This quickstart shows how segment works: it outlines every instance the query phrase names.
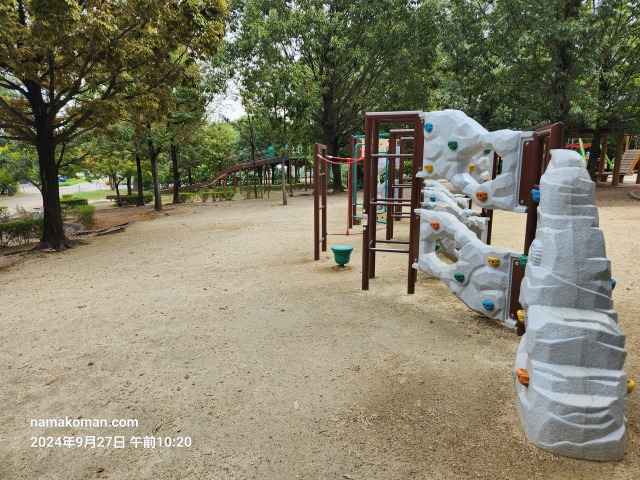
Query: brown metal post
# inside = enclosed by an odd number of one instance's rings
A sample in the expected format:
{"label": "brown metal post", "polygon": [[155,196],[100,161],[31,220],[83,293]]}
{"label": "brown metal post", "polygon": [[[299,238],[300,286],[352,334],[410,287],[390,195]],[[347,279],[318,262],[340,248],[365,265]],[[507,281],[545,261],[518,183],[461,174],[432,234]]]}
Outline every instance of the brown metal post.
{"label": "brown metal post", "polygon": [[[486,244],[489,245],[491,244],[491,240],[493,219],[494,213],[493,209],[488,209],[482,208],[481,216],[489,218],[487,226]],[[495,179],[497,175],[497,167],[499,160],[498,155],[494,151],[494,156],[492,168],[492,179]]]}
{"label": "brown metal post", "polygon": [[422,179],[416,176],[422,169],[422,163],[424,147],[424,141],[423,137],[424,133],[423,127],[423,123],[417,116],[414,126],[414,147],[412,167],[412,180],[411,197],[410,220],[410,229],[407,282],[407,293],[411,294],[415,293],[415,284],[417,280],[417,271],[412,264],[418,261],[419,243],[420,216],[414,211],[420,207],[421,199],[421,187],[423,183]]}
{"label": "brown metal post", "polygon": [[[371,142],[365,147],[371,152],[369,166],[369,173],[368,177],[369,183],[368,193],[369,205],[368,211],[369,217],[369,247],[375,246],[377,237],[377,205],[371,205],[371,202],[377,202],[378,166],[378,157],[376,156],[379,152],[379,138],[380,122],[377,120],[372,120],[370,131]],[[375,270],[376,254],[376,250],[370,250],[369,261],[369,277],[374,278],[376,273]]]}
{"label": "brown metal post", "polygon": [[[522,157],[522,169],[520,182],[519,203],[527,206],[527,213],[524,248],[524,254],[528,255],[531,244],[535,237],[537,225],[537,205],[533,200],[531,191],[535,185],[539,185],[542,173],[550,158],[550,150],[563,147],[563,123],[557,123],[535,131],[533,139],[524,142]],[[520,268],[519,262],[514,262],[512,280],[510,292],[510,317],[515,319],[517,315],[517,310],[521,308],[519,298],[521,283],[524,273],[514,269]],[[522,336],[525,332],[524,324],[517,322],[517,334]]]}
{"label": "brown metal post", "polygon": [[[327,147],[322,144],[315,144],[314,147],[314,239],[314,260],[320,260],[320,250],[327,251],[327,213],[326,209],[327,201],[327,171],[326,164],[321,157],[320,152],[327,153]],[[285,180],[283,175],[283,181]]]}
{"label": "brown metal post", "polygon": [[[396,173],[395,168],[396,158],[394,155],[397,151],[397,139],[398,133],[392,129],[389,133],[388,163],[389,165],[387,179],[387,197],[395,198],[395,191],[394,186],[396,182]],[[386,240],[391,240],[393,236],[394,218],[396,206],[393,204],[387,207],[386,226]]]}
{"label": "brown metal post", "polygon": [[[527,215],[524,248],[524,254],[528,255],[530,245],[535,237],[537,225],[537,205],[533,200],[531,192],[534,185],[539,185],[543,169],[547,165],[551,149],[562,148],[563,123],[556,123],[549,127],[537,130],[534,134],[534,139],[530,141],[526,141],[523,156],[523,169],[520,186],[520,204],[526,205],[527,209]],[[548,138],[546,152],[544,148],[546,138]],[[527,147],[531,148],[530,152]]]}
{"label": "brown metal post", "polygon": [[[368,113],[365,116],[365,134],[364,145],[365,151],[363,168],[364,172],[363,185],[363,192],[362,221],[363,230],[362,267],[362,290],[369,290],[369,260],[370,254],[369,250],[370,242],[370,233],[368,215],[370,204],[368,191],[370,182],[368,173],[370,168],[371,158],[371,119]],[[375,218],[374,220],[374,231],[375,229]]]}

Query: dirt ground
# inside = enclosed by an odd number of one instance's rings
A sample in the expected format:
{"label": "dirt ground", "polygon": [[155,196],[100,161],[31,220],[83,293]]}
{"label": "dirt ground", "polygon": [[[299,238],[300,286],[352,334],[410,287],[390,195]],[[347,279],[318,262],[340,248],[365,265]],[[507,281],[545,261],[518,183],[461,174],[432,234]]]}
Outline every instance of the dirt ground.
{"label": "dirt ground", "polygon": [[[92,239],[64,253],[41,253],[5,258],[0,276],[0,478],[5,479],[467,479],[640,479],[640,391],[630,394],[627,405],[628,447],[623,462],[600,463],[557,457],[527,443],[516,414],[512,370],[519,339],[513,330],[472,313],[439,282],[420,273],[415,295],[406,295],[406,255],[378,254],[376,274],[368,291],[361,291],[361,235],[330,236],[329,243],[355,245],[351,261],[344,269],[335,265],[330,252],[313,262],[313,197],[296,194],[284,207],[280,197],[165,207],[164,213],[154,213],[148,208],[100,208],[99,227],[137,220],[126,231]],[[640,281],[640,202],[628,196],[629,188],[598,188],[600,219],[617,284],[613,296],[621,327],[626,332],[628,356],[624,367],[629,377],[640,381]],[[521,249],[524,217],[496,211],[493,243]],[[38,426],[37,419],[137,419],[138,427]],[[330,233],[345,232],[346,196],[342,194],[329,197]],[[145,437],[172,438],[173,446],[142,444],[134,444]],[[102,438],[103,446],[64,446],[64,442],[90,442],[90,437]],[[401,238],[407,222],[396,225]],[[40,442],[55,442],[49,447],[31,446]]]}

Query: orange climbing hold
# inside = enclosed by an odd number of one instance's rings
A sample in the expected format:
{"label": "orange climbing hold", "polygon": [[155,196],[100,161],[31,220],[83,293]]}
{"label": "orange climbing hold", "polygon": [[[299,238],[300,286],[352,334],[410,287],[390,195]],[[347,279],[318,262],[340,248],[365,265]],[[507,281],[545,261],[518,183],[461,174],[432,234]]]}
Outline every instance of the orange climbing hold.
{"label": "orange climbing hold", "polygon": [[527,370],[523,368],[519,368],[516,370],[516,374],[520,383],[525,386],[529,386],[530,378]]}
{"label": "orange climbing hold", "polygon": [[440,223],[436,221],[433,221],[429,223],[431,224],[432,229],[437,230],[440,228]]}
{"label": "orange climbing hold", "polygon": [[476,197],[479,201],[484,202],[488,199],[488,193],[484,191],[480,191],[476,192]]}

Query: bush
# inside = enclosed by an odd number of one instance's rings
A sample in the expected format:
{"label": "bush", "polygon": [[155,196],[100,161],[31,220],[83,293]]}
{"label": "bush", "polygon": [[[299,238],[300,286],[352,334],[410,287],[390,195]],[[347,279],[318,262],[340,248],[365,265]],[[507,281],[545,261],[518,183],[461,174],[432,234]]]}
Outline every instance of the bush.
{"label": "bush", "polygon": [[10,216],[9,211],[7,206],[0,206],[0,222],[3,222],[8,221]]}
{"label": "bush", "polygon": [[90,205],[80,205],[75,208],[75,213],[77,217],[78,222],[82,224],[86,228],[90,228],[94,224],[95,220],[95,207]]}
{"label": "bush", "polygon": [[178,200],[182,205],[182,203],[193,202],[195,198],[196,194],[197,193],[189,192],[179,192],[178,196]]}
{"label": "bush", "polygon": [[10,222],[0,222],[0,244],[4,245],[26,243],[33,239],[38,239],[42,235],[43,223],[43,219],[33,219],[29,220],[22,220]]}
{"label": "bush", "polygon": [[198,193],[200,197],[202,202],[206,202],[211,194],[211,192],[210,191],[202,190],[204,191],[199,191]]}
{"label": "bush", "polygon": [[86,199],[70,197],[64,197],[60,199],[60,203],[62,210],[72,210],[79,206],[88,206],[88,200]]}
{"label": "bush", "polygon": [[[121,195],[119,203],[116,199],[117,204],[119,207],[126,206],[133,206],[137,205],[137,200],[138,196],[137,195]],[[153,199],[153,195],[149,193],[143,193],[143,199],[145,204],[151,202]]]}

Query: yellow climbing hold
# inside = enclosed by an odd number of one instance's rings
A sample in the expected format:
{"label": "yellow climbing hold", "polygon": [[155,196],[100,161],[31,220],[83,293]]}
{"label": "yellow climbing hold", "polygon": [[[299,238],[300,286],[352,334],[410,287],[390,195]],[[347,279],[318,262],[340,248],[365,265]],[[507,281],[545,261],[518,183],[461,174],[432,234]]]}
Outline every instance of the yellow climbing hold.
{"label": "yellow climbing hold", "polygon": [[468,168],[469,168],[469,171],[470,173],[474,171],[475,169],[475,164],[470,164]]}
{"label": "yellow climbing hold", "polygon": [[525,310],[520,309],[520,310],[517,311],[517,316],[518,320],[520,323],[524,323],[525,321]]}
{"label": "yellow climbing hold", "polygon": [[635,383],[633,380],[629,379],[627,379],[627,394],[629,394],[633,391],[635,387]]}
{"label": "yellow climbing hold", "polygon": [[432,173],[433,171],[433,165],[427,164],[424,168],[428,173]]}
{"label": "yellow climbing hold", "polygon": [[487,260],[490,266],[494,267],[495,268],[499,267],[500,263],[500,261],[498,258],[492,257],[488,257]]}

